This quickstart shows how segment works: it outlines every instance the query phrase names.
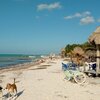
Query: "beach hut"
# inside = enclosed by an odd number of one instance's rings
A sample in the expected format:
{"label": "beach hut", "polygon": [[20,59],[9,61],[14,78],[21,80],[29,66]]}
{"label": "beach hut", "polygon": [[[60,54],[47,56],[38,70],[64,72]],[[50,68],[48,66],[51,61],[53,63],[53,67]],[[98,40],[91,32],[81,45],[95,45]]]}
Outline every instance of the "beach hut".
{"label": "beach hut", "polygon": [[73,61],[76,62],[77,65],[81,65],[82,64],[82,60],[84,53],[83,49],[81,47],[77,46],[73,49],[73,53],[74,57]]}
{"label": "beach hut", "polygon": [[84,53],[83,49],[80,47],[78,46],[73,49],[74,54],[83,55]]}
{"label": "beach hut", "polygon": [[96,65],[97,65],[96,69],[96,73],[97,75],[100,74],[100,26],[98,27],[97,28],[92,34],[89,38],[89,42],[93,44],[94,45],[96,45]]}
{"label": "beach hut", "polygon": [[85,56],[84,54],[85,60],[85,61],[89,62],[94,61],[95,63],[96,59],[96,50],[90,49],[89,49],[85,51]]}

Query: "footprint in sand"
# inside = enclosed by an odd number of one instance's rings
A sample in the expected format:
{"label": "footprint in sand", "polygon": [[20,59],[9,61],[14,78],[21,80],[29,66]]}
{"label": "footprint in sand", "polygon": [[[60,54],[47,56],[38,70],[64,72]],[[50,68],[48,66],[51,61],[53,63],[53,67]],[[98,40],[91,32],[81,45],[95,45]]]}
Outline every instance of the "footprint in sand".
{"label": "footprint in sand", "polygon": [[57,97],[64,98],[66,99],[67,98],[69,97],[61,93],[63,92],[60,91],[56,91],[55,93]]}

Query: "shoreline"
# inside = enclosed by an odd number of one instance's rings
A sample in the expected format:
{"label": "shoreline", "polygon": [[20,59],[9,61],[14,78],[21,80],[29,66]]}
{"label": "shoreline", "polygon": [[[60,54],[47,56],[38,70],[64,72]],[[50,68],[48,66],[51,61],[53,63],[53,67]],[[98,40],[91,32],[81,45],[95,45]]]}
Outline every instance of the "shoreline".
{"label": "shoreline", "polygon": [[2,74],[4,72],[8,71],[12,71],[17,70],[15,71],[19,70],[23,70],[31,67],[32,66],[38,65],[42,63],[41,61],[44,59],[38,59],[38,60],[30,62],[20,64],[12,65],[6,67],[0,68],[0,74]]}
{"label": "shoreline", "polygon": [[[16,84],[18,88],[18,93],[16,93],[21,95],[18,95],[17,100],[52,100],[67,100],[65,99],[72,100],[99,100],[100,92],[100,84],[92,84],[88,78],[87,79],[86,83],[85,83],[82,85],[77,84],[73,82],[67,81],[65,78],[65,74],[63,73],[61,64],[63,60],[64,59],[58,59],[52,60],[48,59],[44,61],[46,62],[42,62],[42,60],[40,64],[40,62],[36,63],[38,64],[32,65],[34,63],[28,64],[30,65],[26,64],[26,67],[24,66],[21,67],[21,69],[17,68],[18,69],[11,69],[8,71],[6,70],[2,73],[0,73],[0,85],[4,87],[5,87],[7,83],[13,83],[13,79],[16,78]],[[3,90],[3,94],[4,96],[7,92],[7,90]],[[93,80],[95,79],[90,79]],[[73,93],[73,97],[72,95]]]}
{"label": "shoreline", "polygon": [[7,69],[15,67],[24,66],[22,65],[33,63],[34,61],[34,63],[41,59],[42,58],[38,55],[34,55],[33,57],[33,55],[19,54],[0,54],[0,70],[3,69]]}

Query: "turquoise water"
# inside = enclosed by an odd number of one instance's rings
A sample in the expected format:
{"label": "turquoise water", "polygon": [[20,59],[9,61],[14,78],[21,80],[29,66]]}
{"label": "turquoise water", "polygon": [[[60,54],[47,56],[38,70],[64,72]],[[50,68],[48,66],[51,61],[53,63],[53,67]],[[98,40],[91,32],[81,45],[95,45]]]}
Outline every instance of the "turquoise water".
{"label": "turquoise water", "polygon": [[9,66],[14,65],[26,63],[34,61],[37,59],[38,59],[42,56],[40,55],[30,55],[16,54],[0,54],[0,68],[11,67]]}

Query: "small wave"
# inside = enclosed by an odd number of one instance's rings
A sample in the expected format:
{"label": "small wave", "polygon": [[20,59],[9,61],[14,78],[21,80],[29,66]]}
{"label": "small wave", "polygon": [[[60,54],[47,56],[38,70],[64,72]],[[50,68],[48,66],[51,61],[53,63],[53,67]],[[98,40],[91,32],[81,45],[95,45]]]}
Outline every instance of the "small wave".
{"label": "small wave", "polygon": [[29,56],[29,58],[35,58],[37,56]]}

